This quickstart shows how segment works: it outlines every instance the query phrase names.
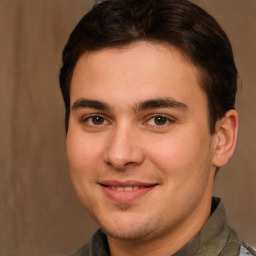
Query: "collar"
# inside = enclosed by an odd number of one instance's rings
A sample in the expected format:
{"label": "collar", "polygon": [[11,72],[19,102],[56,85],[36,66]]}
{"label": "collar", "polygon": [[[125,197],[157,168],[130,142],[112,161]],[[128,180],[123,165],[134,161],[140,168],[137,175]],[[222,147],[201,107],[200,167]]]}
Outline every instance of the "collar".
{"label": "collar", "polygon": [[108,256],[110,255],[108,243],[106,235],[103,233],[101,229],[99,229],[93,236],[91,240],[90,246],[89,249],[89,256],[95,256],[93,255],[102,256]]}
{"label": "collar", "polygon": [[199,255],[197,256],[204,255],[208,255],[207,252],[211,252],[211,255],[219,255],[226,243],[228,238],[228,228],[227,219],[223,203],[220,198],[212,197],[212,203],[211,216],[203,227],[200,231],[193,239],[177,252],[172,256],[180,256]]}

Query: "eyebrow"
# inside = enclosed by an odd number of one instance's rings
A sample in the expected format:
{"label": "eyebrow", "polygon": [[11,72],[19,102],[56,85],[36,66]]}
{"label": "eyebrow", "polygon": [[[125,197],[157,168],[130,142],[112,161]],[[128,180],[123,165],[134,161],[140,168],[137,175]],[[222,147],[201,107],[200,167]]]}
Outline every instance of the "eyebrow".
{"label": "eyebrow", "polygon": [[166,108],[176,108],[184,110],[188,109],[188,107],[186,104],[171,98],[160,98],[156,99],[150,99],[142,102],[138,104],[136,104],[135,110],[136,112],[145,110],[149,109]]}
{"label": "eyebrow", "polygon": [[76,110],[82,108],[91,108],[99,110],[109,110],[110,108],[108,104],[101,101],[85,99],[86,98],[82,98],[75,101],[72,106],[72,110]]}
{"label": "eyebrow", "polygon": [[[134,108],[134,112],[138,112],[149,109],[166,108],[176,108],[184,110],[185,110],[189,107],[186,104],[171,98],[159,98],[155,99],[150,99],[136,104]],[[111,109],[111,107],[106,103],[101,101],[95,100],[91,100],[83,98],[80,98],[74,102],[72,106],[72,110],[76,110],[82,108],[90,108],[94,109],[107,111]]]}

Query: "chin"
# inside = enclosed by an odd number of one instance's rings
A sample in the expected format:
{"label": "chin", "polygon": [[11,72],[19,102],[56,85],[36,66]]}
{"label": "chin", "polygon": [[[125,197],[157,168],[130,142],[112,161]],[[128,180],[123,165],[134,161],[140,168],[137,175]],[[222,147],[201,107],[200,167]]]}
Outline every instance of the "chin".
{"label": "chin", "polygon": [[155,232],[156,230],[154,227],[154,223],[150,222],[149,223],[143,222],[139,219],[130,218],[127,216],[122,222],[121,218],[113,217],[113,221],[111,221],[102,225],[104,223],[100,223],[100,226],[103,231],[106,235],[115,239],[121,240],[132,241],[137,241],[135,242],[150,240],[150,238],[154,237]]}
{"label": "chin", "polygon": [[131,229],[127,230],[121,230],[105,229],[103,226],[102,228],[103,232],[105,232],[107,236],[111,237],[115,239],[121,240],[132,241],[136,241],[136,242],[145,240],[149,240],[149,235],[150,237],[152,233],[146,230],[139,230],[137,227],[136,230]]}

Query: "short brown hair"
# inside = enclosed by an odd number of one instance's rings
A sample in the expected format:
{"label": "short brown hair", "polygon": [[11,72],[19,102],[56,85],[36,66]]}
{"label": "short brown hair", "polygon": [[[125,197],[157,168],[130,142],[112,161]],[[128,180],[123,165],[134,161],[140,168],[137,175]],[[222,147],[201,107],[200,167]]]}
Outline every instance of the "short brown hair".
{"label": "short brown hair", "polygon": [[179,49],[200,71],[201,86],[207,95],[209,111],[210,132],[214,134],[216,121],[223,116],[230,109],[234,109],[235,99],[237,88],[237,70],[234,61],[231,44],[227,36],[215,19],[197,5],[185,0],[105,0],[95,5],[90,12],[86,14],[72,32],[63,52],[63,65],[60,72],[60,85],[66,108],[66,132],[68,129],[68,124],[70,112],[70,85],[74,69],[77,61],[82,54],[87,51],[94,51],[109,47],[115,47],[125,45],[142,40],[154,43],[167,43]]}

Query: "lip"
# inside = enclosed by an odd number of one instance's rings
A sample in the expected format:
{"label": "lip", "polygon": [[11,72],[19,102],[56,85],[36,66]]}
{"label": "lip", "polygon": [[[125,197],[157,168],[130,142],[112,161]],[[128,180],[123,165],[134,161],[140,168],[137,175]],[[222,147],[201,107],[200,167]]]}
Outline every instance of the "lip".
{"label": "lip", "polygon": [[129,203],[145,195],[157,186],[159,184],[150,183],[146,183],[137,181],[133,181],[131,180],[123,182],[112,180],[107,180],[109,181],[104,181],[99,183],[105,195],[110,199],[116,202],[121,203]]}

